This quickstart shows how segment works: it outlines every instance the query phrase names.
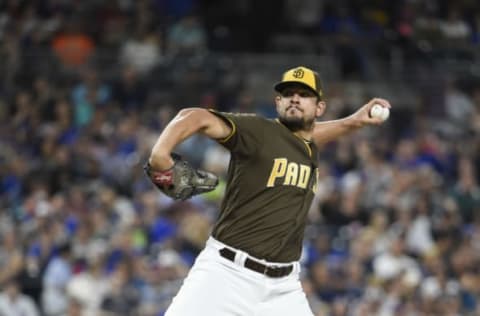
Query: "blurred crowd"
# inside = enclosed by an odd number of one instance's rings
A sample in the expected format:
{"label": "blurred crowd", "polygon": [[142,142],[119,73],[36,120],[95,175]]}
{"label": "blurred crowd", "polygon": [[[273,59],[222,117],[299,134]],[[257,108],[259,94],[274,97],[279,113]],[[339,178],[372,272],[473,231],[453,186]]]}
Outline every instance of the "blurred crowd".
{"label": "blurred crowd", "polygon": [[[229,111],[247,111],[273,117],[274,107],[255,101],[245,88],[249,77],[217,53],[240,51],[255,52],[286,48],[278,34],[325,35],[339,50],[330,51],[343,69],[341,79],[363,78],[362,58],[348,47],[370,36],[400,46],[407,59],[434,50],[435,42],[475,49],[479,39],[480,7],[476,1],[298,1],[259,1],[129,0],[107,1],[42,0],[34,1],[8,0],[0,2],[0,221],[0,316],[162,315],[205,242],[218,213],[224,187],[222,180],[217,190],[185,202],[174,202],[159,193],[144,175],[142,168],[159,133],[180,108],[195,105]],[[410,89],[418,102],[394,107],[389,121],[381,127],[370,127],[322,148],[319,160],[319,188],[310,212],[302,257],[302,282],[315,315],[330,316],[437,316],[480,315],[480,86],[470,79],[451,77],[442,82],[441,94],[428,99],[421,89]],[[223,148],[202,137],[193,137],[177,148],[194,165],[214,172],[224,179],[229,156]],[[344,117],[358,108],[341,81],[326,85],[327,112],[322,120]],[[366,101],[372,93],[358,82],[356,100]],[[283,18],[266,19],[272,12]],[[286,43],[296,43],[291,36]]]}

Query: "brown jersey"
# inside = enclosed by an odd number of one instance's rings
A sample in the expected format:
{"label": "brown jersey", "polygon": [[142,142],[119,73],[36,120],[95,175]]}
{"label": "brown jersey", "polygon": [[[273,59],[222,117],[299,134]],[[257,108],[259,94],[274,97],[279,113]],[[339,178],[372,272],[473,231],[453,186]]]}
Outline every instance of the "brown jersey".
{"label": "brown jersey", "polygon": [[317,166],[316,162],[317,150],[313,144],[298,137],[277,120],[266,119],[252,114],[241,114],[212,112],[233,126],[231,135],[219,142],[231,152],[231,157],[228,173],[227,186],[219,217],[212,232],[213,237],[231,246],[245,251],[253,256],[274,262],[288,262],[298,260],[300,256],[307,213],[314,195],[317,176]]}

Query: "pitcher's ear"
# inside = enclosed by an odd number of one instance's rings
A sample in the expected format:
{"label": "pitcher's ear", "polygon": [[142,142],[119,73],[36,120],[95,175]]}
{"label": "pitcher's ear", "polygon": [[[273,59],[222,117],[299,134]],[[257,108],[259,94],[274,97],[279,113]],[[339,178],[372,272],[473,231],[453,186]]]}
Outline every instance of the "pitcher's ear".
{"label": "pitcher's ear", "polygon": [[324,101],[319,101],[318,100],[317,105],[316,117],[319,117],[323,115],[326,109],[326,102]]}
{"label": "pitcher's ear", "polygon": [[281,99],[281,96],[280,95],[276,95],[274,100],[276,105],[278,106]]}

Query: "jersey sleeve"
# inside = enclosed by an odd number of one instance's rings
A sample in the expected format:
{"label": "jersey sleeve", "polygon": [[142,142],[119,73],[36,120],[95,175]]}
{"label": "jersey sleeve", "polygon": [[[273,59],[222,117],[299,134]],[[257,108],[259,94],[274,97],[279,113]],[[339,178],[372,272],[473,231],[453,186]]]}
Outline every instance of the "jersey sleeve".
{"label": "jersey sleeve", "polygon": [[254,155],[263,143],[264,132],[265,124],[264,126],[265,119],[262,118],[254,114],[218,112],[214,110],[209,110],[222,119],[231,126],[232,130],[230,134],[223,139],[217,139],[217,142],[224,146],[233,153],[244,155]]}

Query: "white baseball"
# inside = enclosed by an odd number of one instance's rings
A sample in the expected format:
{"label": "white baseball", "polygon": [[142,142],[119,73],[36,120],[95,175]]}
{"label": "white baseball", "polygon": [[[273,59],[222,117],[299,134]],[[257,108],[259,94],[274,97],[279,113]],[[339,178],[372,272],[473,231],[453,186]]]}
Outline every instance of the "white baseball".
{"label": "white baseball", "polygon": [[381,119],[383,121],[389,118],[390,112],[388,108],[384,107],[379,104],[374,104],[370,110],[370,116],[373,117]]}

